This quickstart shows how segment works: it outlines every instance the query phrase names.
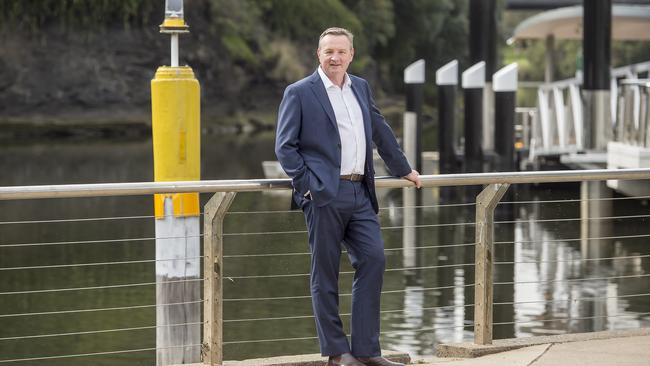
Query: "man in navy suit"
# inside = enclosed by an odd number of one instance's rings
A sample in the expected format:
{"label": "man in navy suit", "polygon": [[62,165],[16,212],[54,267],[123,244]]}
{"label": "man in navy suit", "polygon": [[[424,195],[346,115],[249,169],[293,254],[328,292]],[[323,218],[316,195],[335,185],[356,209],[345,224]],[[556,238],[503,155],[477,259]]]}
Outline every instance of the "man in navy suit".
{"label": "man in navy suit", "polygon": [[[321,34],[317,51],[319,67],[313,74],[287,87],[279,108],[275,151],[281,165],[292,180],[294,203],[302,209],[306,217],[311,255],[311,295],[322,356],[329,356],[328,366],[399,366],[382,357],[379,342],[380,324],[380,296],[385,266],[384,251],[377,214],[378,206],[375,192],[373,160],[373,141],[392,174],[410,180],[419,188],[421,184],[418,172],[412,169],[400,148],[391,129],[375,105],[367,81],[346,73],[354,55],[353,34],[342,28],[329,28]],[[351,339],[349,345],[339,314],[338,281],[341,244],[345,246],[355,273],[352,292]]]}

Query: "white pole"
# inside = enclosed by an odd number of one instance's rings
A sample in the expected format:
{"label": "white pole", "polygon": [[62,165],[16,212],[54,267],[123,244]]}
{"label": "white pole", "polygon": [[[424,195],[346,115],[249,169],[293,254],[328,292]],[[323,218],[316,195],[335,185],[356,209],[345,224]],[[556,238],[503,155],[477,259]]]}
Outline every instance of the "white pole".
{"label": "white pole", "polygon": [[[404,267],[409,268],[415,267],[417,263],[416,251],[417,241],[415,224],[417,224],[416,211],[417,199],[415,190],[411,188],[404,188],[403,191],[403,223],[404,227],[403,232],[403,263]],[[416,137],[417,114],[415,112],[407,111],[404,114],[404,123],[403,128],[404,138],[403,145],[405,154],[409,162],[413,167],[417,158]]]}
{"label": "white pole", "polygon": [[179,35],[178,33],[174,33],[172,34],[171,35],[171,67],[178,67],[179,65]]}

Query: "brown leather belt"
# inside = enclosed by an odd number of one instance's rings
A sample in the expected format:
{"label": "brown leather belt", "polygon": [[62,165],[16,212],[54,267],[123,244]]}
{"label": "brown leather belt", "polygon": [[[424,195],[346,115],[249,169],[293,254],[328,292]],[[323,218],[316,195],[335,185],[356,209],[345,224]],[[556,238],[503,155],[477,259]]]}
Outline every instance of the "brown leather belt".
{"label": "brown leather belt", "polygon": [[364,177],[364,175],[360,174],[350,174],[348,175],[341,175],[340,178],[342,180],[346,180],[350,181],[357,182],[363,181]]}

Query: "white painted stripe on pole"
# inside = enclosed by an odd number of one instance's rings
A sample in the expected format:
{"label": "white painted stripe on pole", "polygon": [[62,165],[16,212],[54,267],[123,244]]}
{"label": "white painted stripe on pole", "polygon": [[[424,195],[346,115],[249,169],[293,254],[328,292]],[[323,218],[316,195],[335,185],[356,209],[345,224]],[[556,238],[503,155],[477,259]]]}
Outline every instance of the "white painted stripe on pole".
{"label": "white painted stripe on pole", "polygon": [[[416,209],[412,207],[403,211],[403,220],[404,226],[402,234],[403,244],[403,267],[408,268],[416,267],[417,263],[416,242],[416,232],[417,228],[415,226],[417,225],[416,218]],[[414,207],[416,201],[416,190],[409,188],[403,188],[403,199],[404,203]]]}
{"label": "white painted stripe on pole", "polygon": [[486,82],[483,88],[483,96],[482,100],[483,104],[482,111],[482,130],[481,145],[483,151],[495,151],[494,142],[495,138],[494,133],[486,133],[489,131],[495,131],[495,94],[492,88],[492,83]]}
{"label": "white painted stripe on pole", "polygon": [[473,88],[483,88],[485,85],[485,65],[486,65],[484,61],[480,61],[466,70],[462,74],[462,87],[466,89]]}
{"label": "white painted stripe on pole", "polygon": [[156,262],[156,275],[171,278],[200,277],[200,260],[198,259],[200,255],[200,228],[199,217],[173,217],[172,198],[165,198],[164,209],[165,219],[155,219],[156,245],[156,258],[175,259],[177,260],[159,261]]}
{"label": "white painted stripe on pole", "polygon": [[518,86],[518,67],[517,63],[512,63],[502,68],[496,72],[493,76],[493,90],[496,92],[501,92],[516,91]]}
{"label": "white painted stripe on pole", "polygon": [[453,60],[443,66],[436,71],[436,85],[458,85],[458,70],[459,64],[457,60]]}
{"label": "white painted stripe on pole", "polygon": [[408,111],[404,113],[404,120],[403,124],[404,134],[404,151],[407,159],[413,167],[416,160],[417,150],[416,152],[417,126],[417,113]]}
{"label": "white painted stripe on pole", "polygon": [[[404,267],[410,268],[416,266],[415,250],[413,249],[416,245],[415,225],[416,226],[415,208],[404,209],[404,223],[403,234],[404,256]],[[412,166],[415,162],[417,153],[416,148],[416,137],[417,114],[413,112],[404,112],[404,148],[407,159]],[[403,198],[405,206],[414,206],[416,202],[415,190],[407,188],[403,189]]]}
{"label": "white painted stripe on pole", "polygon": [[404,82],[407,84],[421,84],[425,83],[425,59],[421,59],[411,64],[404,69]]}

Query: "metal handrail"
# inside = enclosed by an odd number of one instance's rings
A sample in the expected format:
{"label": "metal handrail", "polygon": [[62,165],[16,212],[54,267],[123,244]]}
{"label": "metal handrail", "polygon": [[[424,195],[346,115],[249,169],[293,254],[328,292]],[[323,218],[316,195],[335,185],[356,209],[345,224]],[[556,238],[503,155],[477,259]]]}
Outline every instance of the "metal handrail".
{"label": "metal handrail", "polygon": [[[142,182],[86,184],[50,185],[16,186],[0,187],[0,200],[91,197],[141,195],[161,193],[182,193],[195,192],[204,193],[227,192],[248,192],[291,189],[291,181],[287,179],[244,179],[236,180],[179,181],[173,182]],[[434,175],[421,175],[423,187],[480,185],[506,183],[513,184],[594,181],[615,179],[619,180],[650,179],[650,168],[642,169],[607,169],[556,171],[477,173]],[[393,177],[378,177],[375,184],[379,188],[398,188],[413,187],[413,183],[406,180]]]}

